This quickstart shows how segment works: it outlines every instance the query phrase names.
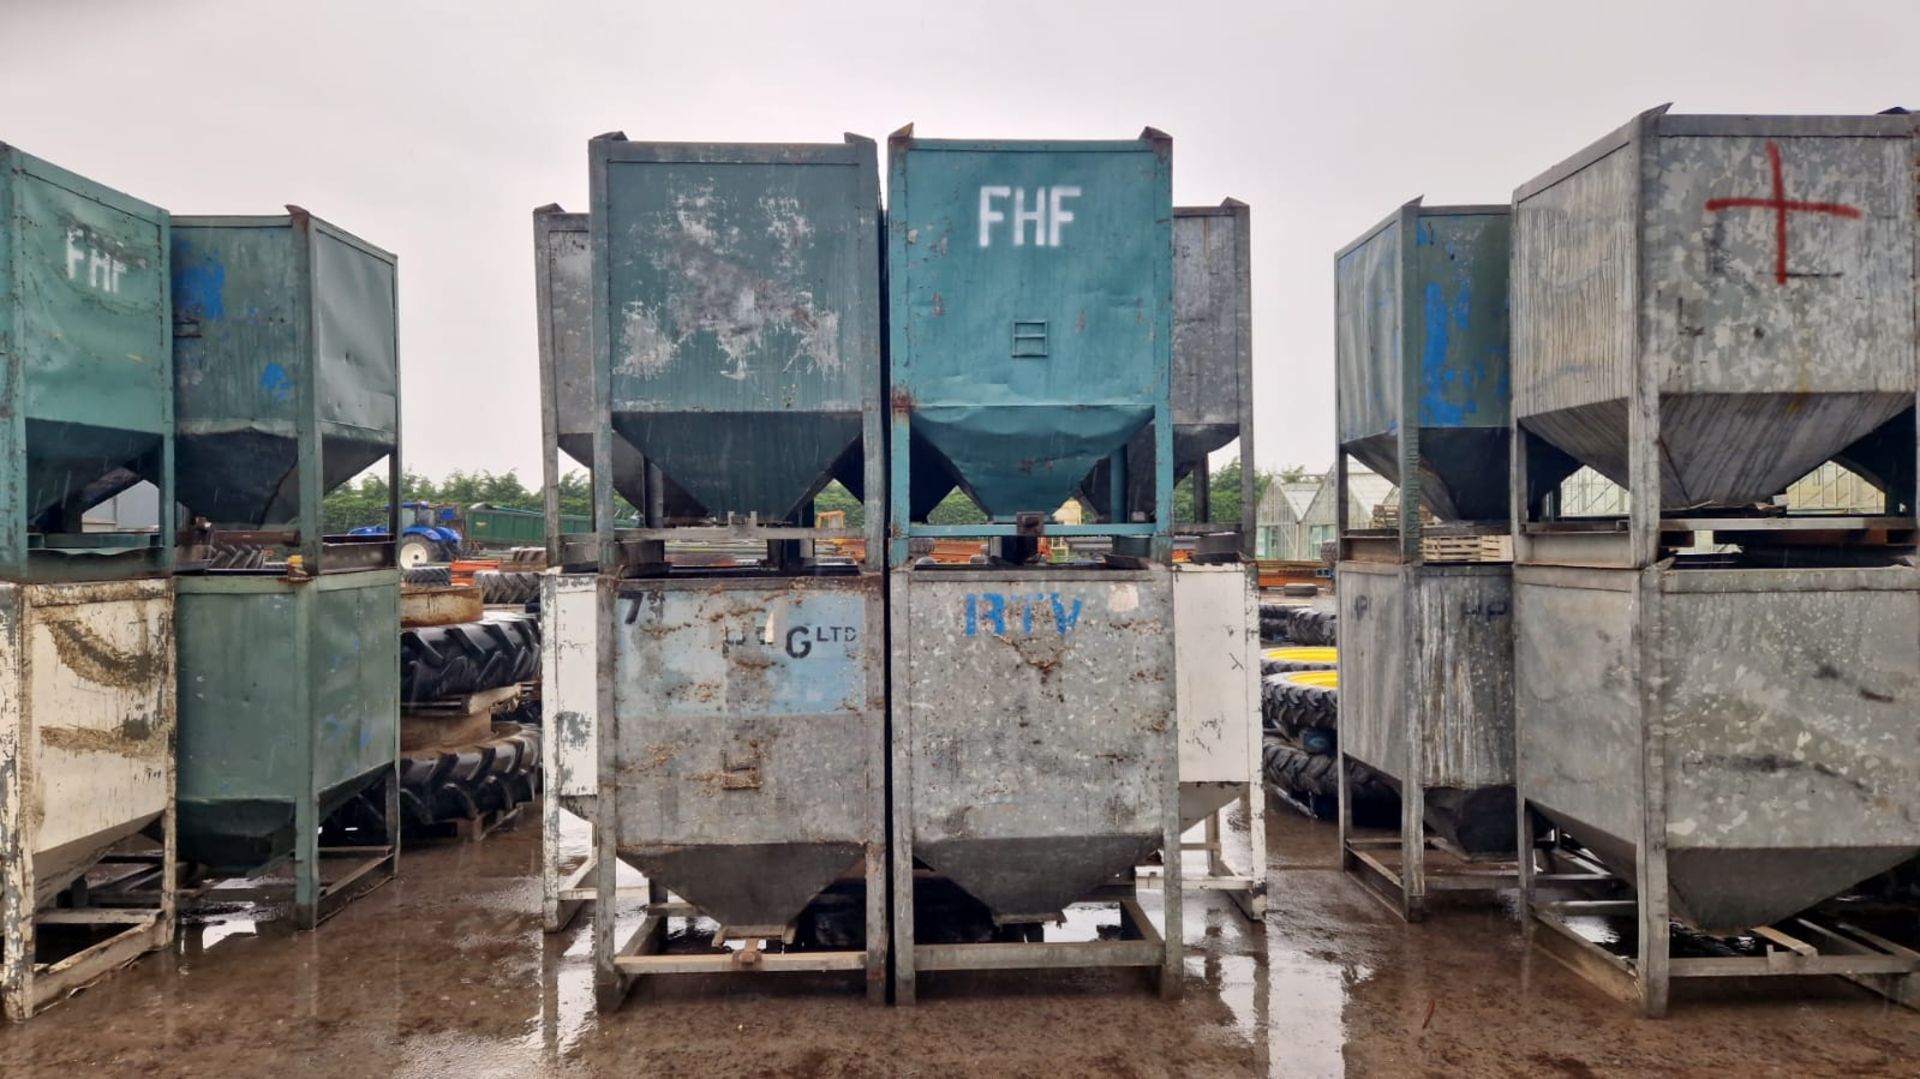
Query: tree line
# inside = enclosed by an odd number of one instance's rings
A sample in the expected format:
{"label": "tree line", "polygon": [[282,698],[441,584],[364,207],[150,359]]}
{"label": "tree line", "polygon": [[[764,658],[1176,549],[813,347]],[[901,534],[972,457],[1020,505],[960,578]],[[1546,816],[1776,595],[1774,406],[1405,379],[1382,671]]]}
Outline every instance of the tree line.
{"label": "tree line", "polygon": [[[470,507],[477,504],[534,511],[545,510],[541,490],[524,485],[514,469],[503,472],[456,470],[438,481],[409,470],[402,475],[401,500]],[[385,474],[368,473],[330,493],[324,501],[326,531],[331,534],[385,522],[389,497]],[[1215,522],[1231,522],[1240,519],[1240,462],[1236,459],[1213,471],[1208,478],[1212,517]],[[585,473],[574,469],[559,478],[560,509],[563,514],[591,515],[592,488]],[[934,524],[972,524],[985,522],[985,514],[962,492],[956,489],[929,516]],[[864,521],[864,506],[836,481],[816,498],[816,511],[843,510],[849,527],[860,527]],[[1254,492],[1257,500],[1272,482],[1293,482],[1306,476],[1306,469],[1297,466],[1276,470],[1257,470]],[[1179,523],[1193,522],[1193,474],[1178,483],[1174,493],[1174,518]],[[622,500],[620,512],[632,512]]]}

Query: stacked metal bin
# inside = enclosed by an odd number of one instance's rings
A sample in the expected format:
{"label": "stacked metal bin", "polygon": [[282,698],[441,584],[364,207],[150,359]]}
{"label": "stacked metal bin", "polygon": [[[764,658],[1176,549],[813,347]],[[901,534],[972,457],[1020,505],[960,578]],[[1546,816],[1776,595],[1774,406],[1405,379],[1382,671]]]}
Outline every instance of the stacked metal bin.
{"label": "stacked metal bin", "polygon": [[[1535,938],[1583,972],[1662,1015],[1672,978],[1840,972],[1912,1001],[1916,954],[1817,908],[1826,900],[1920,851],[1920,765],[1914,736],[1920,709],[1920,569],[1914,568],[1916,346],[1914,149],[1908,117],[1676,117],[1653,110],[1515,192],[1513,229],[1514,449],[1517,777],[1527,832],[1544,821],[1560,836],[1548,874],[1522,877]],[[1791,515],[1773,501],[1796,479],[1839,457],[1885,490],[1884,516]],[[1577,460],[1623,485],[1631,501],[1625,520],[1558,516],[1555,475]],[[1615,874],[1633,897],[1565,901],[1536,894],[1536,885],[1589,878]],[[1711,956],[1673,955],[1671,922],[1716,935],[1742,934],[1749,948]],[[1597,915],[1624,919],[1613,948],[1575,921]]]}
{"label": "stacked metal bin", "polygon": [[[597,997],[602,1007],[616,1007],[637,977],[688,972],[859,971],[871,1000],[884,999],[886,966],[885,719],[880,305],[878,172],[873,142],[852,136],[836,145],[662,144],[608,135],[590,143],[592,458],[597,537],[555,537],[561,566],[598,572],[587,641],[598,650],[595,702],[585,717],[599,750],[592,777],[571,770],[583,723],[563,717],[553,736],[561,797],[591,792]],[[866,497],[864,531],[814,528],[813,499],[837,473],[854,473]],[[624,861],[645,872],[650,890],[642,924],[623,942],[614,935],[617,866]],[[614,449],[623,438],[662,480],[645,495],[643,527],[614,530],[615,493],[645,482]],[[586,589],[558,574],[549,584],[561,621],[548,623],[554,650],[577,646],[575,610],[560,592],[583,598]],[[549,455],[569,430],[569,374],[554,362]],[[864,539],[864,562],[831,557],[821,543]],[[671,919],[685,919],[691,932],[668,935]]]}
{"label": "stacked metal bin", "polygon": [[[598,625],[597,566],[589,564],[566,565],[565,529],[559,503],[560,455],[591,470],[595,406],[594,354],[592,350],[592,271],[588,216],[550,204],[533,210],[537,337],[540,364],[547,563],[541,584],[541,695],[545,738],[542,761],[542,921],[545,932],[562,931],[592,895],[593,856],[565,866],[563,823],[570,816],[591,823],[597,769]],[[628,496],[645,506],[645,463],[624,439],[613,435],[615,484],[629,483]],[[582,551],[578,558],[589,563],[598,553]]]}
{"label": "stacked metal bin", "polygon": [[[310,929],[349,899],[394,874],[398,862],[399,584],[393,545],[399,522],[391,505],[386,535],[325,536],[322,497],[385,458],[390,492],[400,481],[396,271],[394,256],[291,206],[284,216],[174,218],[172,264],[176,409],[179,426],[177,497],[195,521],[183,535],[177,623],[180,674],[179,801],[182,857],[205,878],[258,876],[292,858],[295,921]],[[322,825],[353,800],[367,800],[386,834],[344,836],[323,846]]]}
{"label": "stacked metal bin", "polygon": [[[1231,198],[1218,205],[1174,208],[1172,406],[1176,483],[1182,474],[1192,477],[1193,522],[1174,524],[1190,557],[1173,565],[1176,698],[1179,738],[1182,828],[1205,824],[1201,842],[1182,845],[1205,859],[1206,872],[1182,876],[1186,889],[1223,892],[1258,926],[1265,911],[1265,838],[1259,714],[1257,580],[1251,563],[1255,513],[1252,402],[1250,207]],[[1211,506],[1209,456],[1234,444],[1240,463],[1239,519],[1218,522]],[[1152,429],[1142,429],[1128,444],[1130,500],[1143,505],[1153,488]],[[1244,870],[1232,865],[1226,851],[1224,816],[1236,803],[1247,823],[1249,858]],[[1106,491],[1103,465],[1095,469],[1091,492]]]}
{"label": "stacked metal bin", "polygon": [[[1484,891],[1514,881],[1515,834],[1512,783],[1512,569],[1508,546],[1509,361],[1508,314],[1509,213],[1506,206],[1427,207],[1416,198],[1346,247],[1336,256],[1337,484],[1341,648],[1340,821],[1343,864],[1409,921],[1425,917],[1429,890]],[[1351,756],[1387,778],[1401,794],[1402,820],[1397,838],[1354,838],[1346,759]],[[1399,486],[1394,525],[1348,519],[1347,479],[1352,458]],[[1507,862],[1503,870],[1468,863]]]}
{"label": "stacked metal bin", "polygon": [[[169,217],[166,212],[0,143],[0,357],[7,401],[0,454],[0,1006],[18,1021],[143,953],[171,943],[174,923],[174,786],[175,680],[171,567],[173,416],[167,274]],[[157,528],[82,531],[83,512],[144,479],[159,487]],[[139,880],[153,885],[146,902],[96,904],[96,891],[125,889]]]}
{"label": "stacked metal bin", "polygon": [[[1171,139],[1150,129],[1137,140],[1102,142],[974,142],[919,139],[907,128],[890,139],[889,274],[892,480],[889,561],[895,999],[912,1002],[919,972],[1097,965],[1152,968],[1166,997],[1180,993],[1181,873],[1170,558],[1174,427],[1170,399],[1172,295]],[[1119,938],[1049,942],[1046,926],[1073,904],[1096,898],[1119,904]],[[1109,514],[1096,525],[1061,525],[1049,519],[1101,461],[1108,464]],[[948,566],[915,560],[916,539],[986,537],[993,547],[985,565]],[[1160,891],[1164,934],[1146,918],[1130,880],[1135,862],[1155,850],[1168,853]],[[925,521],[930,497],[958,487],[987,515],[987,524],[940,526]],[[1128,479],[1127,444],[1144,428],[1156,439],[1150,499],[1135,501]],[[1039,547],[1073,537],[1100,537],[1112,546],[1107,555],[1043,561]]]}

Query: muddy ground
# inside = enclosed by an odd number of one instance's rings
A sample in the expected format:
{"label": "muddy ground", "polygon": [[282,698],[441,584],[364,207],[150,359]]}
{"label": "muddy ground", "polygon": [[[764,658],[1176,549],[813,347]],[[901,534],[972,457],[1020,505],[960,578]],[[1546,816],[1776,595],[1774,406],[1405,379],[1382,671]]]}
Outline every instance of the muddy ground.
{"label": "muddy ground", "polygon": [[1679,1074],[1727,1076],[1920,1075],[1920,1017],[1834,979],[1779,979],[1720,987],[1712,1000],[1678,986],[1672,1018],[1646,1021],[1523,945],[1511,911],[1501,906],[1447,910],[1423,926],[1405,927],[1335,869],[1333,831],[1278,806],[1269,817],[1272,902],[1265,932],[1251,931],[1227,901],[1209,895],[1187,903],[1187,998],[1174,1006],[1158,1001],[1138,973],[925,975],[917,1008],[870,1008],[853,977],[685,980],[639,988],[617,1014],[593,1011],[587,917],[552,939],[539,930],[538,829],[533,820],[481,843],[410,850],[400,878],[354,904],[313,934],[294,934],[281,921],[236,918],[185,928],[181,942],[0,1035],[0,1075],[321,1076],[769,1075],[774,1076],[1230,1076],[1234,1075],[1593,1076]]}

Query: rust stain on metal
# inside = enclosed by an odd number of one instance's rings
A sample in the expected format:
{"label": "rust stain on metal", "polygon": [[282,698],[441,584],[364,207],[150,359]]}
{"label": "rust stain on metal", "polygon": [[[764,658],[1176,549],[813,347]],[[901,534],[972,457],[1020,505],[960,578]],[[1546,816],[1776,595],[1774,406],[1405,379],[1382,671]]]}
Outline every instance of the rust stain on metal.
{"label": "rust stain on metal", "polygon": [[128,717],[113,728],[42,726],[37,732],[42,743],[47,747],[73,753],[106,753],[123,756],[145,755],[167,744],[167,725],[149,716],[136,715]]}
{"label": "rust stain on metal", "polygon": [[896,413],[909,413],[916,407],[917,403],[910,389],[903,385],[896,385],[891,391],[890,398],[892,411]]}
{"label": "rust stain on metal", "polygon": [[77,620],[49,618],[44,622],[62,664],[87,681],[110,687],[137,688],[149,685],[163,674],[166,666],[162,648],[131,651],[120,649]]}

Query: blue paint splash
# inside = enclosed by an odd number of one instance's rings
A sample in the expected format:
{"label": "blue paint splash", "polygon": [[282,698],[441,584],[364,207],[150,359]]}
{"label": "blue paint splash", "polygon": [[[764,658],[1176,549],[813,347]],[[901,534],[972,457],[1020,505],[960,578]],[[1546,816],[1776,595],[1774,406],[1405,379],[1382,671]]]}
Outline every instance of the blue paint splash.
{"label": "blue paint splash", "polygon": [[192,249],[184,240],[174,243],[173,296],[175,307],[190,318],[202,320],[216,320],[224,317],[225,267],[209,253],[196,263],[189,261]]}
{"label": "blue paint splash", "polygon": [[265,366],[260,379],[260,390],[276,403],[285,403],[292,397],[294,387],[290,376],[284,367],[277,363],[270,362]]}

